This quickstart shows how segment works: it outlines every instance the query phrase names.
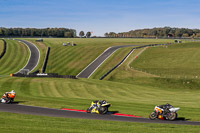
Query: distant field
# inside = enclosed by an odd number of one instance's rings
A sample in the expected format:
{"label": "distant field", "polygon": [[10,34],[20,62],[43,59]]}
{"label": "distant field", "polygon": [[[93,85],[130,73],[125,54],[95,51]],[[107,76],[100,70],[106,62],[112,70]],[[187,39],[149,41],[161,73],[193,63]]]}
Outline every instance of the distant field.
{"label": "distant field", "polygon": [[153,47],[146,50],[145,51],[141,56],[132,62],[130,66],[137,70],[156,75],[163,77],[185,78],[200,78],[200,61],[199,63],[200,57],[200,43],[186,43],[184,44],[179,44],[173,45],[166,47]]}
{"label": "distant field", "polygon": [[[81,71],[90,63],[97,57],[106,49],[111,46],[120,45],[125,45],[136,44],[141,45],[145,44],[164,43],[173,42],[173,40],[163,39],[131,39],[123,38],[119,39],[113,38],[114,39],[102,38],[52,38],[44,38],[44,42],[40,43],[40,47],[35,41],[37,39],[26,39],[33,42],[37,44],[40,48],[42,44],[43,45],[42,47],[50,46],[51,47],[49,59],[46,72],[49,73],[57,73],[63,75],[76,75]],[[78,45],[74,47],[70,46],[65,47],[61,45],[68,42],[76,44]],[[42,53],[46,53],[44,49]],[[124,56],[127,53],[123,53]],[[43,65],[39,65],[40,67]]]}
{"label": "distant field", "polygon": [[77,119],[61,118],[52,117],[40,116],[26,115],[22,114],[4,113],[0,112],[0,120],[1,118],[0,125],[0,131],[3,132],[12,131],[13,133],[17,132],[42,133],[46,132],[50,133],[61,132],[66,132],[87,133],[93,131],[91,132],[100,133],[109,133],[113,132],[118,133],[124,132],[129,133],[137,132],[138,133],[156,133],[154,132],[165,133],[177,132],[186,133],[190,132],[198,133],[200,129],[200,126],[179,125],[165,124],[156,124],[144,123],[122,122],[109,121],[95,120]]}
{"label": "distant field", "polygon": [[29,53],[28,48],[22,43],[17,42],[19,41],[10,40],[6,40],[7,44],[7,50],[5,54],[1,60],[0,58],[0,75],[9,75],[11,73],[15,73],[17,72],[24,67],[27,62],[27,61],[29,57]]}

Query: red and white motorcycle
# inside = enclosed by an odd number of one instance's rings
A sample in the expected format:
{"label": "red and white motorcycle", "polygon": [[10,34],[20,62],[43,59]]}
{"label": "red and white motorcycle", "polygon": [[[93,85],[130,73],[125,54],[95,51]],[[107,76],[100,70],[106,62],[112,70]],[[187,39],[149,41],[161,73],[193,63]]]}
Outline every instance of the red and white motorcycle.
{"label": "red and white motorcycle", "polygon": [[161,105],[155,106],[154,111],[155,112],[152,112],[149,116],[150,119],[153,120],[157,118],[160,119],[166,120],[170,120],[172,121],[176,119],[178,115],[177,116],[177,112],[180,108],[179,107],[175,108],[171,105],[169,104],[165,104],[167,105]]}

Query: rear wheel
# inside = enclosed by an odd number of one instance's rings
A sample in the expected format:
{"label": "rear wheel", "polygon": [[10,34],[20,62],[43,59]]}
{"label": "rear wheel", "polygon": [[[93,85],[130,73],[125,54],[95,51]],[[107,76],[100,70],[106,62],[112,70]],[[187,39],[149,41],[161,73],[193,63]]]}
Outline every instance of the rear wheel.
{"label": "rear wheel", "polygon": [[172,121],[176,119],[177,117],[177,113],[173,112],[172,112],[168,114],[168,119]]}
{"label": "rear wheel", "polygon": [[99,109],[99,113],[102,114],[106,114],[108,112],[108,108],[106,107],[100,107]]}
{"label": "rear wheel", "polygon": [[153,112],[149,115],[149,119],[153,120],[157,118],[157,116],[156,112]]}
{"label": "rear wheel", "polygon": [[12,102],[10,101],[12,100],[8,99],[6,100],[6,104],[8,104]]}

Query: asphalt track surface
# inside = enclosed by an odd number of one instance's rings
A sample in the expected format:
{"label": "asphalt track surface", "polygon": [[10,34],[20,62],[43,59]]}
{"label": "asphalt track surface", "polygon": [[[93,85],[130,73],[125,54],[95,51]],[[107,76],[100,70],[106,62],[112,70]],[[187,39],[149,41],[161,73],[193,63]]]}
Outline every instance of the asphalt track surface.
{"label": "asphalt track surface", "polygon": [[28,47],[30,52],[30,56],[28,61],[26,65],[18,72],[16,73],[20,73],[22,70],[23,69],[29,69],[27,70],[32,71],[37,65],[39,61],[40,57],[40,52],[37,47],[33,44],[29,42],[27,42],[29,41],[14,39],[23,43]]}
{"label": "asphalt track surface", "polygon": [[27,114],[45,116],[58,117],[71,118],[90,119],[100,120],[113,121],[119,121],[130,122],[149,123],[154,123],[167,124],[171,124],[190,125],[200,125],[200,122],[196,122],[179,120],[174,121],[160,120],[150,120],[146,118],[125,117],[123,116],[107,115],[89,114],[90,113],[71,111],[63,110],[47,108],[37,107],[33,106],[29,106],[14,104],[0,104],[0,112],[9,112],[14,113]]}
{"label": "asphalt track surface", "polygon": [[124,45],[122,46],[114,46],[110,47],[107,49],[99,56],[91,63],[76,76],[79,78],[89,78],[92,73],[94,73],[97,68],[110,56],[114,53],[117,49],[125,47],[130,47],[139,46],[137,45]]}

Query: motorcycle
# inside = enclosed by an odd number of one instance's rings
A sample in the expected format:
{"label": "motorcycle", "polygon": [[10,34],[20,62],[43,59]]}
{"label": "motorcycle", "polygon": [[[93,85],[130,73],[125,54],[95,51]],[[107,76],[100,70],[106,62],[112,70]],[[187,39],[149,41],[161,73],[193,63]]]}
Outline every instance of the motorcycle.
{"label": "motorcycle", "polygon": [[111,104],[104,100],[102,101],[93,101],[90,106],[87,110],[87,113],[91,113],[102,114],[106,114],[108,112],[108,108],[112,105]]}
{"label": "motorcycle", "polygon": [[170,120],[172,121],[176,119],[178,115],[177,114],[176,112],[181,108],[177,107],[179,108],[174,108],[174,107],[170,105],[170,106],[164,109],[162,106],[155,106],[154,111],[155,112],[152,112],[149,116],[150,119],[153,120],[157,118],[159,119],[166,120]]}
{"label": "motorcycle", "polygon": [[4,94],[1,99],[0,102],[3,103],[9,104],[9,103],[13,102],[16,95],[16,93],[12,90],[13,91],[9,92],[4,93]]}

